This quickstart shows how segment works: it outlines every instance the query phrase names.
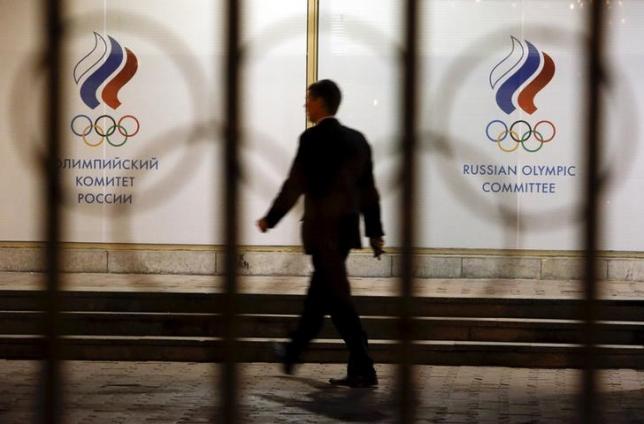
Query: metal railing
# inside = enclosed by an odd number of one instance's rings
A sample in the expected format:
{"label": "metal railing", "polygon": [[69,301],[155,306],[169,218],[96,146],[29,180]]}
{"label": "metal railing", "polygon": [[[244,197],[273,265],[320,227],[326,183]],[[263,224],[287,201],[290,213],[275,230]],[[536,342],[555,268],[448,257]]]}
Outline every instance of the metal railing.
{"label": "metal railing", "polygon": [[62,422],[62,390],[64,377],[61,371],[60,306],[59,276],[61,253],[59,247],[61,233],[61,216],[60,212],[61,196],[60,171],[56,163],[60,153],[61,91],[62,37],[61,28],[62,4],[57,0],[43,0],[42,9],[46,11],[46,21],[44,26],[47,30],[47,108],[45,127],[49,135],[44,166],[47,180],[43,185],[47,208],[46,223],[47,242],[46,247],[46,262],[47,272],[46,283],[45,320],[43,324],[45,331],[46,360],[43,365],[43,373],[44,403],[41,410],[44,423],[53,424]]}
{"label": "metal railing", "polygon": [[[45,306],[46,320],[43,327],[46,338],[46,358],[42,371],[43,387],[42,421],[49,424],[62,422],[62,389],[65,380],[60,368],[61,352],[59,313],[61,308],[59,277],[61,226],[60,211],[61,195],[60,172],[55,163],[60,153],[61,79],[62,2],[58,0],[42,0],[47,32],[47,80],[48,92],[46,126],[49,135],[47,156],[45,165],[47,184],[43,185],[47,208],[47,285]],[[220,417],[227,424],[239,423],[239,390],[236,364],[237,280],[236,270],[238,231],[238,181],[240,173],[238,155],[240,128],[239,100],[242,92],[240,85],[240,17],[241,1],[227,0],[227,62],[224,91],[226,95],[225,152],[225,226],[226,254],[225,299],[223,313],[225,325],[223,374],[220,381],[215,382],[223,400]],[[413,423],[415,415],[414,388],[412,376],[411,330],[414,235],[417,229],[413,206],[416,194],[414,155],[416,148],[417,110],[418,0],[406,0],[405,5],[404,83],[401,97],[403,166],[401,175],[403,184],[401,232],[402,236],[402,276],[400,288],[400,337],[398,418],[400,423]],[[599,151],[602,113],[600,107],[599,86],[602,81],[603,1],[594,1],[589,9],[589,38],[587,54],[587,83],[588,109],[586,113],[587,146],[586,215],[585,244],[586,258],[585,307],[581,314],[585,321],[585,367],[583,373],[583,390],[579,407],[582,423],[595,423],[599,416],[596,383],[597,354],[593,337],[597,313],[595,260],[601,219],[598,199],[601,187],[598,175]]]}
{"label": "metal railing", "polygon": [[587,177],[585,187],[586,206],[585,210],[586,222],[584,239],[586,258],[585,266],[584,309],[581,315],[585,323],[583,385],[580,408],[581,422],[590,424],[598,422],[599,412],[597,393],[596,367],[598,363],[595,340],[596,322],[598,314],[596,262],[600,224],[599,196],[601,192],[601,188],[598,169],[600,161],[600,156],[601,113],[600,86],[602,75],[603,17],[604,1],[594,1],[589,9],[588,23],[589,31],[586,66],[588,75],[586,88],[588,98],[586,116],[586,127],[587,136],[586,157]]}
{"label": "metal railing", "polygon": [[238,398],[236,340],[237,275],[236,271],[238,224],[237,220],[238,212],[238,188],[239,174],[238,147],[240,132],[239,96],[241,92],[239,78],[240,52],[239,48],[240,28],[240,2],[236,0],[227,0],[227,51],[225,83],[224,91],[226,95],[225,148],[225,171],[226,179],[224,183],[225,189],[225,238],[226,242],[225,299],[223,306],[224,328],[224,348],[223,379],[221,386],[222,392],[222,422],[231,423],[239,423],[238,412]]}
{"label": "metal railing", "polygon": [[413,206],[416,195],[415,161],[417,118],[417,59],[418,33],[417,28],[418,4],[417,0],[406,0],[405,5],[405,11],[404,15],[405,23],[404,74],[401,104],[402,114],[402,140],[403,162],[401,179],[403,186],[403,192],[401,204],[402,214],[401,224],[402,244],[401,256],[402,266],[400,297],[400,315],[399,386],[398,390],[399,394],[398,416],[401,423],[414,423],[414,408],[415,404],[412,374],[412,336],[413,332],[411,318],[413,314],[411,303],[413,296],[413,281],[414,259],[413,252],[416,223]]}

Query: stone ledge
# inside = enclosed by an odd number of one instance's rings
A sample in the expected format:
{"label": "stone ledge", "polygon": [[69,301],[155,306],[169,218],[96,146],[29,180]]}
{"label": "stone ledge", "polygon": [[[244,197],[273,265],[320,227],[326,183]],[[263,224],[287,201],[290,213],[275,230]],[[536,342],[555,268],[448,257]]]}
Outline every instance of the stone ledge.
{"label": "stone ledge", "polygon": [[[583,279],[583,257],[554,257],[550,255],[538,256],[533,255],[522,257],[518,256],[502,257],[497,254],[469,256],[465,254],[416,254],[414,276],[418,278],[475,278],[573,280]],[[67,248],[62,251],[62,272],[83,273],[143,273],[211,275],[224,273],[224,252],[211,250],[164,250],[128,249]],[[238,273],[244,275],[307,276],[313,271],[309,256],[297,251],[245,250],[241,247],[238,262]],[[353,277],[397,277],[401,275],[401,258],[398,253],[386,254],[379,260],[375,260],[368,249],[353,251],[347,262],[348,274]],[[45,272],[43,247],[1,247],[0,252],[0,272]],[[644,281],[644,258],[634,257],[605,257],[598,260],[598,279],[612,281]]]}
{"label": "stone ledge", "polygon": [[[238,257],[237,264],[237,272],[241,275],[308,275],[312,269],[310,262],[309,257],[301,253],[287,252],[241,252]],[[217,274],[223,274],[225,271],[225,252],[217,252]]]}
{"label": "stone ledge", "polygon": [[608,267],[607,278],[610,280],[633,281],[644,281],[644,260],[621,259],[617,259],[608,261]]}
{"label": "stone ledge", "polygon": [[541,260],[538,258],[510,258],[488,257],[463,257],[463,278],[507,278],[530,279],[539,279],[541,270]]}
{"label": "stone ledge", "polygon": [[[0,271],[11,272],[45,272],[45,248],[0,248]],[[63,249],[62,254],[61,272],[78,272],[101,273],[108,271],[107,260],[107,252],[103,250],[91,249]]]}
{"label": "stone ledge", "polygon": [[[548,280],[580,280],[584,278],[585,273],[584,269],[585,261],[581,258],[544,258],[542,260],[541,279]],[[597,261],[597,266],[596,270],[598,279],[604,280],[608,279],[608,265],[609,261],[601,259]]]}
{"label": "stone ledge", "polygon": [[99,273],[108,272],[108,252],[99,250],[74,250],[68,249],[63,251],[63,259],[62,268],[63,272],[71,272],[75,273],[79,272],[94,273]]}
{"label": "stone ledge", "polygon": [[382,255],[379,259],[374,258],[372,253],[360,251],[360,252],[351,253],[347,262],[347,268],[349,276],[358,277],[392,277],[392,263],[393,259],[392,255],[386,254]]}
{"label": "stone ledge", "polygon": [[120,251],[108,251],[108,272],[121,273],[196,274],[214,274],[216,270],[216,256],[214,252],[204,251]]}
{"label": "stone ledge", "polygon": [[[413,275],[418,278],[461,278],[463,269],[462,257],[436,256],[428,256],[418,255],[414,258],[415,262],[415,269]],[[396,254],[393,258],[393,269],[392,276],[401,276],[401,256]]]}
{"label": "stone ledge", "polygon": [[38,248],[2,248],[0,251],[0,271],[23,272],[42,272],[45,270],[44,259],[44,249]]}
{"label": "stone ledge", "polygon": [[[288,252],[251,252],[240,252],[237,263],[237,270],[240,275],[268,275],[291,276],[308,276],[313,270],[310,257],[302,253]],[[391,257],[387,255],[383,256],[381,260],[376,260],[371,255],[358,251],[350,255],[347,261],[347,271],[350,276],[371,277],[391,277]],[[224,252],[217,252],[217,273],[222,275],[225,271],[225,256]]]}

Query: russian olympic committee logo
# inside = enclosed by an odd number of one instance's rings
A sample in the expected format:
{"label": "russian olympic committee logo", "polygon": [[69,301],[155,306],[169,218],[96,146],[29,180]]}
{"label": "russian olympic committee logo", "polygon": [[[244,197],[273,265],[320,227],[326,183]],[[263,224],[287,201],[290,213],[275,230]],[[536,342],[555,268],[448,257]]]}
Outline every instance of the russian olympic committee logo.
{"label": "russian olympic committee logo", "polygon": [[[83,102],[92,110],[96,109],[101,103],[98,98],[99,88],[105,83],[102,89],[100,97],[104,104],[115,110],[121,106],[121,102],[118,96],[122,87],[129,82],[136,73],[138,68],[138,58],[128,47],[124,48],[112,37],[108,35],[109,45],[103,36],[94,32],[95,43],[93,49],[81,59],[74,67],[73,75],[75,83],[80,86],[80,96]],[[113,147],[123,146],[131,138],[137,135],[140,130],[140,122],[134,115],[126,115],[116,118],[106,114],[101,115],[93,119],[88,114],[78,114],[71,121],[70,125],[72,133],[79,137],[87,146],[98,147],[105,141]]]}
{"label": "russian olympic committee logo", "polygon": [[[496,91],[495,99],[497,104],[502,111],[509,115],[515,111],[517,107],[531,115],[537,110],[534,100],[536,95],[552,80],[555,72],[555,63],[549,55],[539,50],[529,41],[522,41],[511,35],[512,45],[512,51],[491,70],[489,77],[489,82],[492,89]],[[525,120],[518,120],[508,124],[501,120],[495,119],[488,123],[485,130],[486,137],[497,145],[504,152],[514,152],[521,146],[525,151],[533,153],[539,151],[545,144],[553,141],[556,134],[556,126],[549,120],[540,120],[533,125]]]}

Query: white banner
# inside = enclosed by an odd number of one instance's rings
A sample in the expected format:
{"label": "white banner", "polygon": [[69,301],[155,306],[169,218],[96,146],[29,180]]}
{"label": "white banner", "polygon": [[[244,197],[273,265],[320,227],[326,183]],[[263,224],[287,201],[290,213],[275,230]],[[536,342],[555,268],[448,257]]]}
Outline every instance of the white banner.
{"label": "white banner", "polygon": [[[581,245],[585,127],[585,53],[587,9],[581,2],[539,0],[512,2],[503,0],[463,1],[423,2],[419,83],[420,112],[418,224],[417,243],[420,247],[519,249],[579,249]],[[141,0],[80,0],[67,2],[65,24],[63,151],[60,162],[65,193],[66,241],[88,242],[223,244],[223,171],[222,148],[224,41],[223,3],[206,0],[175,1]],[[241,182],[241,243],[252,245],[299,245],[300,205],[268,235],[257,233],[253,222],[265,213],[286,175],[305,124],[306,3],[298,0],[262,1],[248,1],[244,10],[242,97],[244,143],[240,147],[243,174]],[[331,0],[321,3],[319,74],[337,81],[345,94],[339,114],[340,121],[365,133],[374,148],[376,180],[381,192],[387,244],[398,245],[399,194],[400,56],[402,45],[401,6],[399,1]],[[43,151],[43,69],[37,53],[43,36],[37,1],[16,2],[2,16],[4,65],[0,70],[0,146],[1,240],[41,241],[42,185],[38,163]],[[643,53],[644,3],[624,0],[610,7],[608,21],[602,172],[608,182],[603,201],[605,250],[644,250],[644,204],[639,197],[644,181],[644,157],[639,146],[643,129],[637,115],[641,108]]]}

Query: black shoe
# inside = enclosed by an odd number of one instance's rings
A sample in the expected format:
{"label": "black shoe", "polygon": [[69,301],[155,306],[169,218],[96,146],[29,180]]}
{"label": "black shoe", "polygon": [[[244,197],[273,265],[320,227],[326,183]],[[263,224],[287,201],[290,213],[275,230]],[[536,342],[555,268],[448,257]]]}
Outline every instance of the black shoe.
{"label": "black shoe", "polygon": [[378,385],[378,381],[377,376],[375,374],[368,376],[359,375],[351,376],[347,376],[341,379],[330,379],[329,382],[330,384],[335,385],[347,386],[353,388],[363,388],[374,387]]}
{"label": "black shoe", "polygon": [[282,364],[282,369],[285,374],[290,375],[294,375],[294,367],[295,363],[288,358],[287,351],[287,343],[282,343],[274,342],[272,345],[273,352],[278,361]]}

